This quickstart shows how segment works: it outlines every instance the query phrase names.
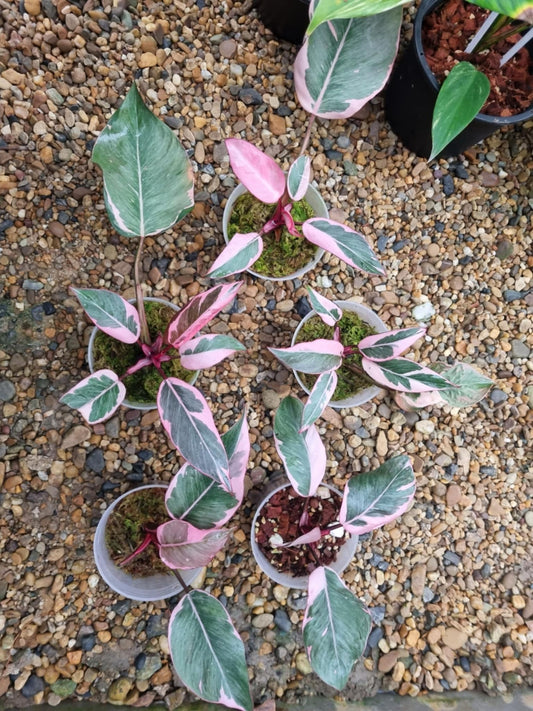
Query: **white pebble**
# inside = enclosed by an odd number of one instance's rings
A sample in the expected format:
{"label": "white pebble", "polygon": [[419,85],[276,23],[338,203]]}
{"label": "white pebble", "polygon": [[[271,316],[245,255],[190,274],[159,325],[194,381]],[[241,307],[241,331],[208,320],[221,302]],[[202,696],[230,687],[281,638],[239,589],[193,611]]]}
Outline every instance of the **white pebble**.
{"label": "white pebble", "polygon": [[421,322],[427,320],[432,317],[435,313],[435,309],[430,302],[425,302],[414,307],[412,311],[412,315],[416,320]]}

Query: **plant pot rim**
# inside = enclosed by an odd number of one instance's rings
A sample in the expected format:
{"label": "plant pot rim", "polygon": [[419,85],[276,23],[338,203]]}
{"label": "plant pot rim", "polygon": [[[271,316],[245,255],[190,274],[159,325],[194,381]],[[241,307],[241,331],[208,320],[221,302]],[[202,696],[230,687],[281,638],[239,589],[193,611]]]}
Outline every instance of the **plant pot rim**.
{"label": "plant pot rim", "polygon": [[[323,257],[325,250],[317,246],[315,256],[305,265],[291,274],[281,277],[271,277],[257,272],[250,268],[245,270],[249,274],[261,279],[274,282],[282,282],[299,278],[314,268]],[[246,187],[240,182],[233,190],[228,199],[224,209],[222,226],[224,240],[226,245],[229,243],[228,228],[230,218],[234,204],[239,197],[248,191]],[[329,214],[328,209],[316,187],[310,184],[304,198],[312,205],[317,217],[327,218]]]}
{"label": "plant pot rim", "polygon": [[[168,484],[159,482],[134,488],[124,493],[109,505],[103,514],[97,526],[93,544],[93,551],[95,563],[99,573],[106,584],[117,593],[129,599],[146,602],[162,600],[177,594],[183,589],[176,577],[170,572],[166,574],[160,573],[150,576],[141,578],[133,577],[113,562],[109,554],[105,541],[105,528],[112,512],[120,502],[130,495],[145,489],[161,488],[166,490]],[[192,584],[202,568],[180,571],[186,584]]]}
{"label": "plant pot rim", "polygon": [[[334,303],[343,311],[350,311],[357,314],[360,318],[375,329],[378,334],[388,330],[385,324],[373,310],[361,303],[347,300],[335,300]],[[370,385],[349,397],[341,400],[329,401],[328,406],[334,409],[351,408],[362,405],[376,397],[384,389],[376,385]],[[318,314],[312,309],[301,321],[298,325],[293,335],[291,346],[296,345],[296,339],[300,330],[309,319]],[[309,395],[310,391],[304,384],[298,372],[293,370],[296,379],[301,388]]]}
{"label": "plant pot rim", "polygon": [[[292,486],[290,482],[286,482],[269,492],[261,501],[258,506],[252,522],[250,539],[252,551],[255,559],[262,571],[275,582],[288,588],[301,589],[307,589],[308,586],[309,576],[295,576],[280,571],[272,565],[264,554],[260,549],[255,537],[255,531],[256,523],[266,502],[276,493],[281,490]],[[344,571],[354,557],[359,538],[357,535],[350,534],[350,536],[341,547],[336,560],[328,567],[335,571],[339,575]],[[322,482],[319,486],[324,486],[342,498],[342,493],[332,485]]]}
{"label": "plant pot rim", "polygon": [[[126,398],[122,401],[121,405],[127,408],[143,411],[149,411],[157,409],[157,403],[154,401],[153,403],[139,402]],[[95,372],[94,363],[94,343],[97,333],[101,330],[95,325],[90,336],[88,347],[88,363],[91,374]],[[152,297],[144,296],[142,302],[153,302],[163,304],[172,308],[177,314],[182,308],[165,299],[158,297]],[[192,386],[196,381],[200,372],[195,370],[195,373],[189,382]],[[136,304],[137,298],[132,298],[127,301],[132,304]]]}

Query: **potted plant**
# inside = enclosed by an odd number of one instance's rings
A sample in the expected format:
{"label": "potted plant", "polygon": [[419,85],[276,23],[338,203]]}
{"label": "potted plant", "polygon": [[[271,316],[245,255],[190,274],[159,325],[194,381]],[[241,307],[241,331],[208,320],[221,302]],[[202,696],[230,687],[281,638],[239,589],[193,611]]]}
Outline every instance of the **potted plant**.
{"label": "potted plant", "polygon": [[335,551],[335,540],[341,541],[346,534],[354,536],[371,531],[394,520],[408,508],[415,491],[415,476],[408,457],[404,455],[394,457],[375,470],[352,477],[345,486],[342,500],[333,506],[320,491],[326,467],[326,452],[308,408],[296,398],[288,396],[282,401],[275,415],[274,428],[275,445],[290,481],[290,489],[275,490],[286,497],[272,504],[272,494],[260,507],[254,519],[251,538],[255,549],[260,548],[273,566],[291,574],[292,565],[296,568],[296,585],[302,581],[302,569],[307,576],[308,598],[303,624],[304,645],[313,669],[323,681],[340,690],[345,686],[354,663],[363,654],[371,626],[371,618],[363,603],[354,596],[328,562]]}
{"label": "potted plant", "polygon": [[317,314],[330,330],[331,336],[298,343],[283,349],[273,348],[269,349],[283,364],[299,373],[318,375],[310,391],[308,405],[310,414],[321,410],[329,403],[334,407],[336,402],[330,402],[335,393],[342,367],[358,375],[364,380],[395,391],[398,404],[403,407],[419,408],[437,404],[448,404],[453,407],[472,405],[484,397],[492,385],[492,381],[479,373],[469,365],[458,363],[451,365],[436,364],[432,369],[399,356],[426,333],[426,328],[416,327],[388,331],[366,336],[357,342],[343,342],[339,324],[343,313],[337,304],[309,289],[311,302]]}

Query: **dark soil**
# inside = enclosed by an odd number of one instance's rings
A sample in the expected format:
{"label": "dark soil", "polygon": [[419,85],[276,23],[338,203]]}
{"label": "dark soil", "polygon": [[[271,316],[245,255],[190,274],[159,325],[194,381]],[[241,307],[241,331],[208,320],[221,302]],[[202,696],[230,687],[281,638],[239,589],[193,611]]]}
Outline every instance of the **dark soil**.
{"label": "dark soil", "polygon": [[447,0],[438,9],[427,16],[424,21],[422,37],[425,54],[430,68],[438,81],[442,83],[451,69],[460,61],[468,61],[487,76],[491,85],[490,94],[481,112],[485,114],[506,117],[528,110],[533,100],[533,62],[527,48],[520,50],[515,57],[500,68],[499,63],[501,58],[520,36],[516,34],[479,53],[466,53],[464,50],[490,12],[462,0]]}
{"label": "dark soil", "polygon": [[[314,496],[308,499],[298,496],[292,487],[287,487],[275,493],[263,507],[261,516],[256,523],[255,537],[258,545],[271,564],[282,572],[298,576],[308,575],[319,566],[327,566],[335,561],[341,546],[348,539],[349,534],[345,532],[343,538],[336,538],[328,534],[324,536],[316,543],[287,548],[273,547],[269,542],[272,535],[279,534],[285,543],[295,539],[317,526],[324,527],[338,520],[342,499],[336,494],[330,491],[330,498],[324,499]],[[300,527],[299,522],[307,504],[309,523],[305,528]]]}

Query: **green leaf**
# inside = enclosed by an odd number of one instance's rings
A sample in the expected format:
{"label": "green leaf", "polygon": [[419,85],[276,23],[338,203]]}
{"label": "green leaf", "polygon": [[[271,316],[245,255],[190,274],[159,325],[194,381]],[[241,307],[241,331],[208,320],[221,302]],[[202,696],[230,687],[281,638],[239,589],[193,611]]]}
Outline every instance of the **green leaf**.
{"label": "green leaf", "polygon": [[[342,3],[337,0],[320,0],[315,9],[306,33],[310,35],[321,23],[335,19],[360,17],[372,15],[376,15],[401,5],[407,4],[411,0],[344,0]],[[380,35],[379,40],[383,39]]]}
{"label": "green leaf", "polygon": [[462,363],[456,363],[451,366],[442,363],[438,363],[432,366],[435,371],[443,374],[449,382],[456,386],[439,390],[439,394],[446,403],[453,407],[463,407],[472,405],[478,402],[485,397],[494,383],[487,377],[483,375],[469,365]]}
{"label": "green leaf", "polygon": [[185,152],[178,140],[167,126],[152,114],[142,100],[134,83],[120,108],[113,115],[94,146],[92,160],[102,168],[104,179],[104,197],[109,217],[116,230],[121,234],[128,237],[158,234],[169,228],[191,210],[194,204],[192,169]]}
{"label": "green leaf", "polygon": [[432,129],[432,150],[429,160],[433,159],[473,120],[484,104],[490,92],[490,83],[487,77],[468,62],[461,62],[452,69],[442,85],[437,98],[433,114]]}
{"label": "green leaf", "polygon": [[533,24],[533,2],[530,0],[469,0],[474,4],[484,8],[512,18],[523,20]]}

